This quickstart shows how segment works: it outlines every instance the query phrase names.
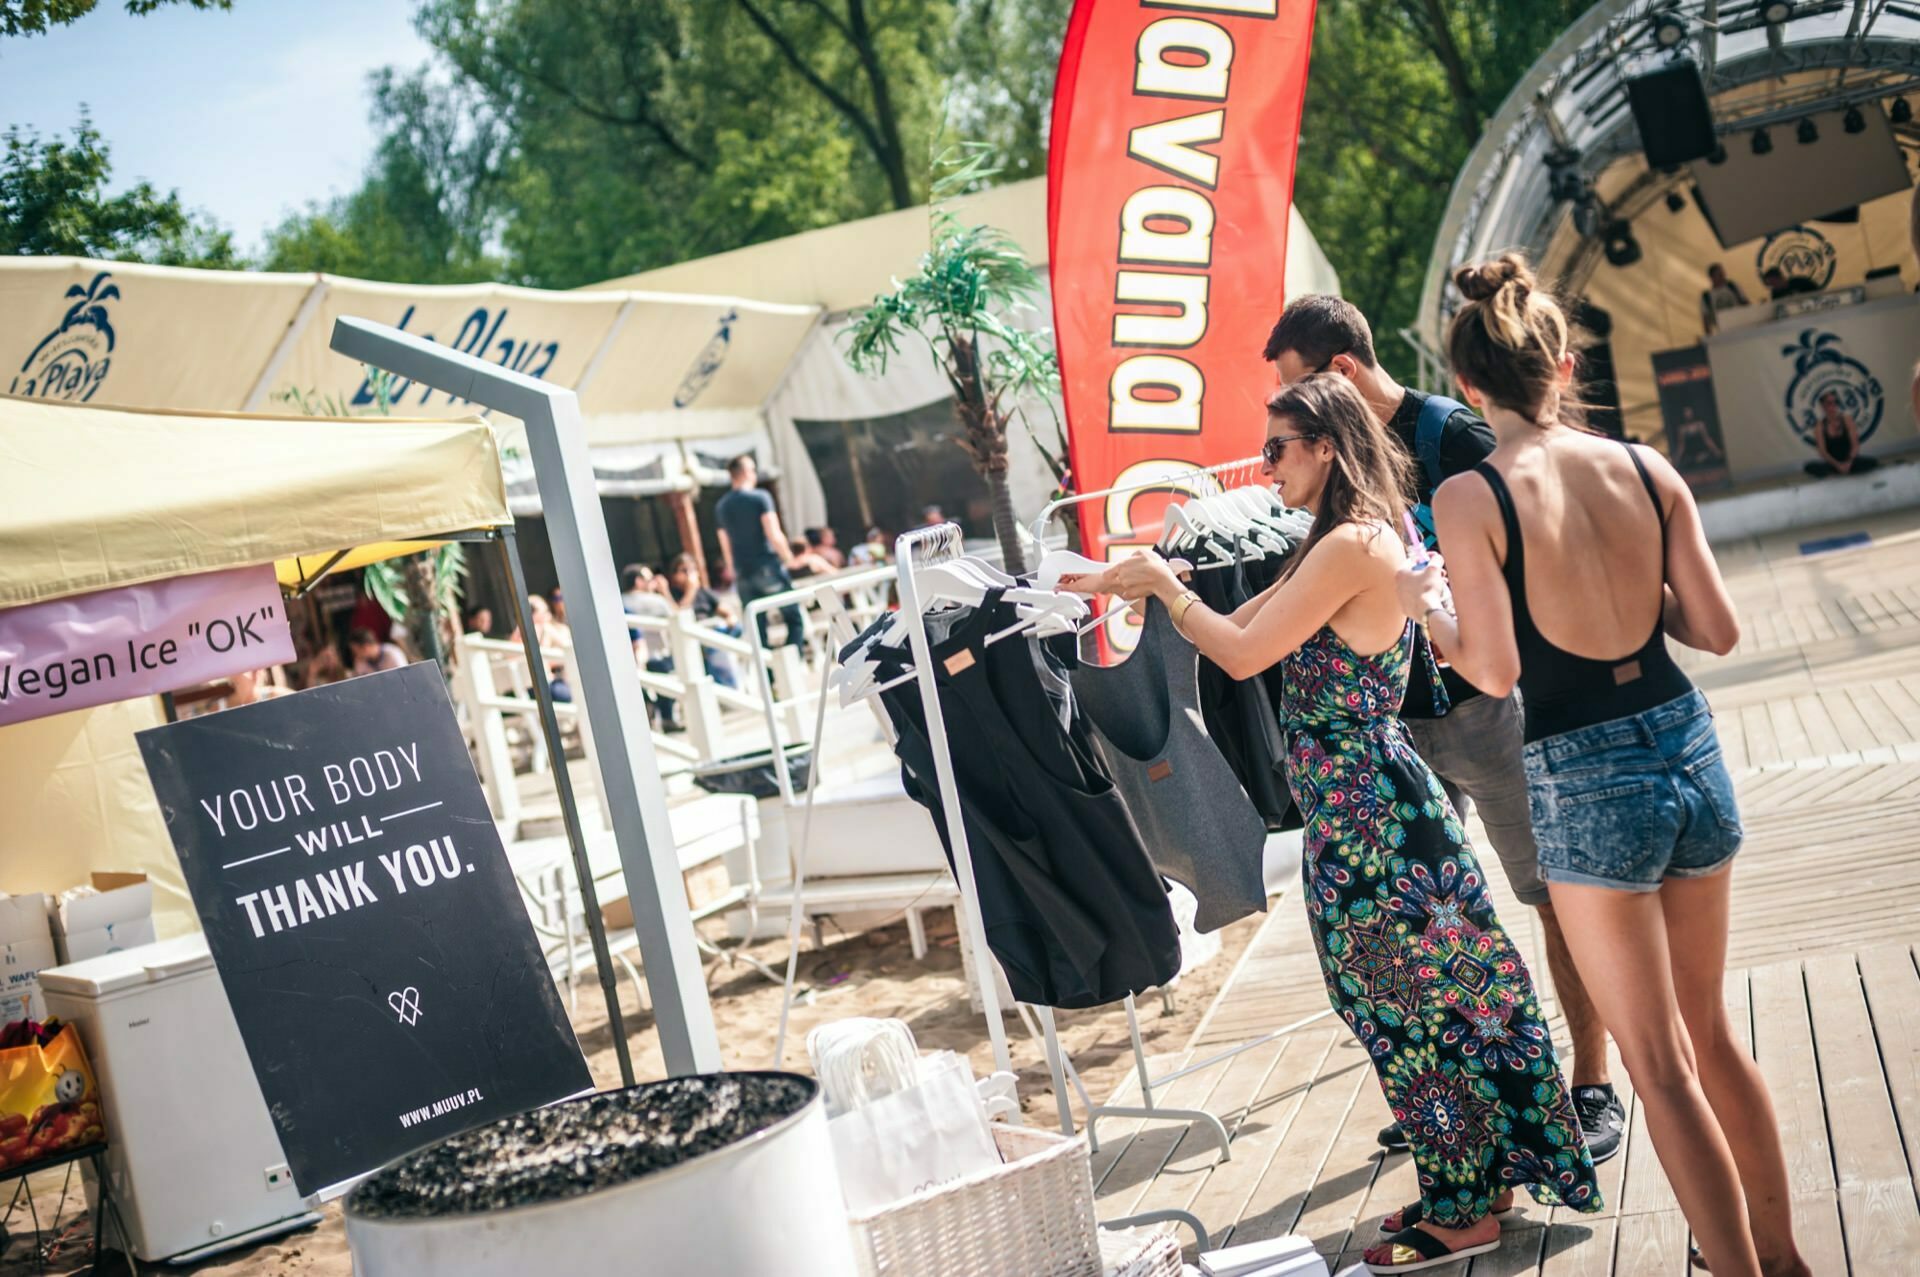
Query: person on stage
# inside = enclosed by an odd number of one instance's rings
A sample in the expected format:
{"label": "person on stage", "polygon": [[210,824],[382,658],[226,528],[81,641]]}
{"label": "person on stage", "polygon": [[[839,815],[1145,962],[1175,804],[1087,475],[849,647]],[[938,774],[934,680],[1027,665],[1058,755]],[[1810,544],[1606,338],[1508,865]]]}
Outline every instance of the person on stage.
{"label": "person on stage", "polygon": [[1765,1083],[1728,1021],[1723,1000],[1732,861],[1742,840],[1741,819],[1708,704],[1670,657],[1666,637],[1723,655],[1738,641],[1738,622],[1689,488],[1669,463],[1652,450],[1579,430],[1568,398],[1575,371],[1568,320],[1518,254],[1455,272],[1465,303],[1450,325],[1447,355],[1462,391],[1491,424],[1499,444],[1485,463],[1441,485],[1433,504],[1446,559],[1401,569],[1402,611],[1425,622],[1464,675],[1489,692],[1521,687],[1526,716],[1525,760],[1541,866],[1573,957],[1624,1059],[1654,1144],[1705,1261],[1719,1277],[1811,1277],[1794,1243],[1786,1162]]}
{"label": "person on stage", "polygon": [[1276,584],[1229,616],[1209,611],[1157,554],[1131,557],[1068,587],[1135,600],[1156,596],[1199,651],[1238,680],[1281,665],[1287,738],[1286,780],[1305,821],[1303,873],[1310,924],[1331,1002],[1368,1053],[1417,1168],[1420,1198],[1389,1217],[1365,1259],[1372,1273],[1410,1273],[1499,1248],[1501,1214],[1522,1185],[1540,1202],[1595,1212],[1602,1204],[1581,1125],[1526,966],[1495,914],[1482,870],[1442,785],[1419,757],[1398,715],[1420,631],[1401,615],[1394,583],[1407,555],[1396,528],[1409,499],[1410,460],[1347,378],[1323,372],[1273,392],[1262,458],[1282,501],[1314,512],[1312,528]]}
{"label": "person on stage", "polygon": [[1813,431],[1813,444],[1821,459],[1806,464],[1806,471],[1818,478],[1869,472],[1878,466],[1877,460],[1861,454],[1859,429],[1852,415],[1843,411],[1836,392],[1828,391],[1820,395],[1818,402],[1819,416]]}

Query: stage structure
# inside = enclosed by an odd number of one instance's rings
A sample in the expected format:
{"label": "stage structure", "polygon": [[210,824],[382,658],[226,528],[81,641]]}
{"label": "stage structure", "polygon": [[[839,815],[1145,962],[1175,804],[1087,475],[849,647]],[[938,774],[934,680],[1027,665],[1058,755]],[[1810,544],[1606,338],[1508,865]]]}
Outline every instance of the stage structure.
{"label": "stage structure", "polygon": [[1708,490],[1834,470],[1853,472],[1920,447],[1907,389],[1920,341],[1920,269],[1908,239],[1916,153],[1920,153],[1920,5],[1868,0],[1603,0],[1578,19],[1516,85],[1459,174],[1434,248],[1414,329],[1403,334],[1421,351],[1425,383],[1443,385],[1443,333],[1459,299],[1448,281],[1452,266],[1512,248],[1524,249],[1606,338],[1612,385],[1588,386],[1588,399],[1616,397],[1626,433],[1663,443],[1695,486]]}

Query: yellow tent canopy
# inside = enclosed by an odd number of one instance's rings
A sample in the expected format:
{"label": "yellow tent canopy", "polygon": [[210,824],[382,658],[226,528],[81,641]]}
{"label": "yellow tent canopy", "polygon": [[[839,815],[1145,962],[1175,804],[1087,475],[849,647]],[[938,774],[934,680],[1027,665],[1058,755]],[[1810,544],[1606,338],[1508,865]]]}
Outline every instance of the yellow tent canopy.
{"label": "yellow tent canopy", "polygon": [[492,428],[482,420],[287,417],[95,408],[0,397],[0,474],[6,475],[7,497],[0,505],[0,608],[218,569],[274,562],[284,584],[312,577],[341,549],[350,552],[336,567],[355,566],[422,549],[418,539],[511,522]]}
{"label": "yellow tent canopy", "polygon": [[[492,430],[485,422],[245,416],[67,406],[0,396],[0,471],[8,489],[0,505],[0,608],[217,569],[274,562],[286,584],[316,575],[342,549],[341,568],[422,549],[416,539],[511,522]],[[89,870],[144,870],[157,887],[156,919],[163,937],[193,929],[195,917],[133,736],[161,721],[157,700],[150,696],[0,728],[0,892],[58,891],[85,881]]]}

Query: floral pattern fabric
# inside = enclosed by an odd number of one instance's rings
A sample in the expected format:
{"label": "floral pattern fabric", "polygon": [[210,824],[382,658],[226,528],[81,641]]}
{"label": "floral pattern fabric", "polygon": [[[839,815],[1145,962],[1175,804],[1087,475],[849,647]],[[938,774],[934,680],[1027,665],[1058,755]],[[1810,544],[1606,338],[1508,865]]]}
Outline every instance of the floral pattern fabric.
{"label": "floral pattern fabric", "polygon": [[1390,1107],[1410,1142],[1427,1219],[1442,1227],[1463,1227],[1488,1214],[1497,1194],[1524,1185],[1540,1203],[1596,1212],[1602,1205],[1589,1153],[1527,969],[1495,915],[1480,867],[1442,787],[1414,750],[1397,713],[1407,684],[1414,630],[1378,657],[1359,656],[1325,627],[1283,663],[1283,707],[1289,739],[1287,781],[1305,819],[1303,877],[1311,927],[1331,1002],[1372,1058]]}

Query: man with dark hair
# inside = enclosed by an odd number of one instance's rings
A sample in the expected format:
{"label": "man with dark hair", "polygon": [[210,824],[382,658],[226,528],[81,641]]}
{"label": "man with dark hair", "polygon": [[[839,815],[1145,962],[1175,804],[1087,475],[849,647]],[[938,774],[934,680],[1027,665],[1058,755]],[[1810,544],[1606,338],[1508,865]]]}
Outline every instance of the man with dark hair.
{"label": "man with dark hair", "polygon": [[[1442,662],[1439,670],[1451,704],[1445,711],[1435,705],[1424,657],[1415,661],[1401,715],[1422,758],[1439,779],[1462,820],[1475,803],[1515,897],[1537,910],[1546,942],[1549,970],[1573,1040],[1572,1089],[1593,1160],[1598,1164],[1617,1154],[1624,1134],[1624,1111],[1609,1081],[1606,1034],[1567,947],[1540,872],[1522,756],[1523,722],[1517,696],[1499,700],[1482,694]],[[1429,409],[1429,395],[1400,385],[1377,361],[1370,324],[1355,306],[1335,296],[1306,296],[1289,303],[1262,351],[1282,386],[1323,371],[1346,377],[1414,460],[1419,506],[1429,507],[1438,482],[1471,469],[1493,451],[1496,442],[1490,427],[1466,407],[1441,398]],[[1397,1123],[1381,1132],[1381,1142],[1390,1148],[1406,1147]]]}
{"label": "man with dark hair", "polygon": [[[725,566],[733,579],[743,610],[757,599],[791,589],[792,551],[771,497],[757,487],[757,466],[752,454],[740,454],[728,464],[732,488],[716,505],[717,535]],[[781,608],[788,644],[799,644],[804,636],[804,617],[797,603]],[[762,612],[757,620],[762,645],[771,646],[767,613]]]}

